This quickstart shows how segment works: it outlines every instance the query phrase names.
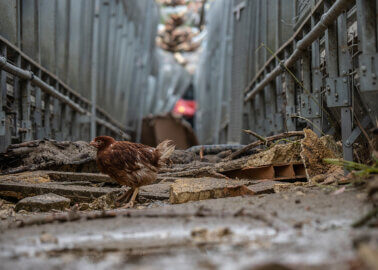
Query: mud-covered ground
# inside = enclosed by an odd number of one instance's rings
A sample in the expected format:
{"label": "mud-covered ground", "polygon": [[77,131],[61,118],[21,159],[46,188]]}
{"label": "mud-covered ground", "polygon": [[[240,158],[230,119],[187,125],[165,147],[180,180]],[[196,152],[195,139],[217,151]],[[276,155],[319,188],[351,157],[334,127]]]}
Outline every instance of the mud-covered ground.
{"label": "mud-covered ground", "polygon": [[337,195],[327,189],[298,186],[288,191],[279,193],[245,197],[237,197],[200,201],[177,205],[165,203],[152,204],[149,208],[129,210],[139,215],[121,215],[114,218],[36,225],[19,228],[12,227],[8,228],[9,220],[2,220],[0,240],[0,269],[363,269],[359,247],[365,243],[370,244],[378,239],[378,229],[368,227],[352,228],[351,224],[372,208],[366,201],[366,192],[352,187]]}

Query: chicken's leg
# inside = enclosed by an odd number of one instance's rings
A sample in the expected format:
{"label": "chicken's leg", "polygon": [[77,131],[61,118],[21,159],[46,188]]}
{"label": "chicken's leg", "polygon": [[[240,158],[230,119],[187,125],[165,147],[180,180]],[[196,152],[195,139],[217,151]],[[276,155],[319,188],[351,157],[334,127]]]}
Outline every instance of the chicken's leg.
{"label": "chicken's leg", "polygon": [[127,204],[122,207],[123,208],[132,208],[134,206],[134,202],[139,191],[139,188],[138,187],[134,189],[133,192],[132,196],[130,200]]}
{"label": "chicken's leg", "polygon": [[117,197],[116,201],[116,205],[117,207],[121,205],[123,202],[128,201],[129,201],[132,195],[133,191],[132,187],[131,189],[127,190],[128,191],[123,191],[123,193],[118,197]]}

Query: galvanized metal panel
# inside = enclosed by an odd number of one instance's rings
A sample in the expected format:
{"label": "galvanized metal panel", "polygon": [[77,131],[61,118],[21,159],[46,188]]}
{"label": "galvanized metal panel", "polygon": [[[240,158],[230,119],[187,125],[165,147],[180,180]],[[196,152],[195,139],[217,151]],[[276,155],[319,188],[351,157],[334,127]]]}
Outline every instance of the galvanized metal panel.
{"label": "galvanized metal panel", "polygon": [[77,89],[78,93],[83,93],[79,83],[79,79],[81,75],[79,70],[80,64],[80,46],[82,35],[81,31],[82,29],[81,25],[82,5],[82,1],[86,0],[71,0],[70,7],[70,11],[69,24],[70,24],[68,37],[69,41],[69,46],[68,51],[69,49],[68,60],[68,75],[67,82],[72,88]]}
{"label": "galvanized metal panel", "polygon": [[69,37],[69,29],[70,5],[70,1],[56,1],[57,6],[56,9],[56,15],[55,28],[56,34],[55,38],[56,50],[56,57],[57,73],[58,77],[62,79],[63,81],[67,82],[68,64],[69,49],[68,45]]}
{"label": "galvanized metal panel", "polygon": [[22,14],[21,23],[22,30],[21,33],[21,46],[22,50],[29,56],[35,60],[39,62],[39,51],[38,28],[38,9],[37,0],[22,0],[22,9],[21,16]]}
{"label": "galvanized metal panel", "polygon": [[13,0],[3,0],[1,1],[0,2],[0,33],[8,40],[13,44],[17,44],[17,38],[18,40],[17,32],[18,18],[17,5],[17,1]]}
{"label": "galvanized metal panel", "polygon": [[39,28],[40,34],[40,44],[41,56],[41,63],[46,69],[50,70],[55,73],[56,71],[56,61],[55,34],[56,28],[55,30],[56,18],[55,16],[56,12],[56,5],[55,1],[47,0],[39,0],[39,8],[40,24]]}

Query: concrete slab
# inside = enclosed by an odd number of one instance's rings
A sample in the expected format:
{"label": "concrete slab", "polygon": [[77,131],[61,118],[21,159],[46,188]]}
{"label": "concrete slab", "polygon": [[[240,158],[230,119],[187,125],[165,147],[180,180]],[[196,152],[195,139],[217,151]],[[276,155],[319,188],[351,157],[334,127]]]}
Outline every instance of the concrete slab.
{"label": "concrete slab", "polygon": [[28,211],[39,212],[46,212],[54,209],[55,210],[63,210],[70,207],[70,199],[51,193],[47,193],[49,194],[46,194],[30,197],[25,198],[19,201],[16,205],[16,211],[24,210]]}

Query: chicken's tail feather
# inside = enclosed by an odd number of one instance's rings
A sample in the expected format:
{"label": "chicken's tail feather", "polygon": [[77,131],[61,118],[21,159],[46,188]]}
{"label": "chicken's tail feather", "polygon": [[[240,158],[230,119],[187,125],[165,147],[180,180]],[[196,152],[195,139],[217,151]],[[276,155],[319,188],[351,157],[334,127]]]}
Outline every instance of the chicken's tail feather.
{"label": "chicken's tail feather", "polygon": [[159,151],[160,155],[159,163],[163,163],[162,164],[166,163],[166,162],[175,149],[175,146],[169,144],[173,141],[167,140],[166,140],[162,142],[155,148]]}

